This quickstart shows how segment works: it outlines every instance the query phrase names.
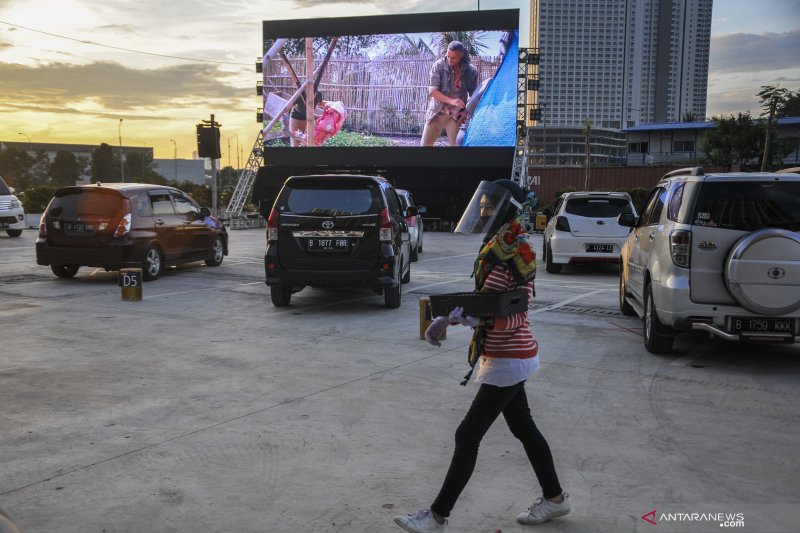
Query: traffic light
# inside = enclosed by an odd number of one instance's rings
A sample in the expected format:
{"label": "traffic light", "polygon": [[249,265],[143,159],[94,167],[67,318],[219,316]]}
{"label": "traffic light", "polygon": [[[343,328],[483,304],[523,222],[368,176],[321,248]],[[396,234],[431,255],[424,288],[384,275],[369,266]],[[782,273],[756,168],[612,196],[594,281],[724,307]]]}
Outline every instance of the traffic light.
{"label": "traffic light", "polygon": [[215,127],[204,124],[197,124],[198,155],[203,158],[219,159],[221,157],[220,138],[220,132],[218,127]]}

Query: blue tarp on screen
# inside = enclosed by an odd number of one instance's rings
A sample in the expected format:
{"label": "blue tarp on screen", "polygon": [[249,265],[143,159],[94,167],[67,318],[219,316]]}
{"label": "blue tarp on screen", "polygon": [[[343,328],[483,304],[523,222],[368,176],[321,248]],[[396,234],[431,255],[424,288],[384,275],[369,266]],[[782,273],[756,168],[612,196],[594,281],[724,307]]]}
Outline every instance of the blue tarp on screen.
{"label": "blue tarp on screen", "polygon": [[517,94],[518,58],[518,32],[514,31],[507,51],[499,69],[489,84],[476,109],[468,125],[462,146],[514,146],[516,141],[516,116]]}

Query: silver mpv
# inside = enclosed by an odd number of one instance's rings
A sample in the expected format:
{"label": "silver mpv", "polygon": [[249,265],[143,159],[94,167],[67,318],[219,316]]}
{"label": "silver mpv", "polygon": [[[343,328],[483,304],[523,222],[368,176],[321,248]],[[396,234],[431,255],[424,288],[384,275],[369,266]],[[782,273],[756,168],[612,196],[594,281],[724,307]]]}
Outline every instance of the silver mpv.
{"label": "silver mpv", "polygon": [[674,337],[680,331],[703,330],[727,340],[774,340],[788,342],[800,342],[800,173],[718,173],[705,175],[701,167],[677,170],[666,175],[651,192],[640,217],[630,214],[619,214],[618,224],[633,228],[621,250],[619,296],[621,311],[627,315],[639,315],[643,320],[645,348],[652,353],[668,353],[672,348]]}

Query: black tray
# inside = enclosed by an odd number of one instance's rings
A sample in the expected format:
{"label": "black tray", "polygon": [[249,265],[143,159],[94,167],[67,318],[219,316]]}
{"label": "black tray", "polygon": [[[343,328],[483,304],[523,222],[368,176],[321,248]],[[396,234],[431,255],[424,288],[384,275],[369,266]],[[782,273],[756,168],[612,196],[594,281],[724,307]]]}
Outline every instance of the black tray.
{"label": "black tray", "polygon": [[430,295],[431,313],[432,317],[447,316],[456,307],[464,307],[463,315],[477,317],[507,316],[527,310],[529,293],[525,289],[505,292],[490,292],[486,293],[470,292],[450,293]]}

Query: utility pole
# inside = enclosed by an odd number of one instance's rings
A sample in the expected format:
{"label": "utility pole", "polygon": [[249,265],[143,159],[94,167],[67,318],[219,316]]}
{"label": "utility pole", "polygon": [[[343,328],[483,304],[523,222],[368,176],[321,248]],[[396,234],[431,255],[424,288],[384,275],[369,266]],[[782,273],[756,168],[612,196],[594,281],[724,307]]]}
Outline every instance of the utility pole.
{"label": "utility pole", "polygon": [[218,202],[217,169],[217,160],[221,158],[220,143],[220,133],[219,129],[222,125],[215,121],[214,114],[210,114],[210,120],[203,120],[201,124],[197,124],[198,155],[201,157],[210,159],[211,177],[212,214],[218,217],[217,200]]}
{"label": "utility pole", "polygon": [[177,145],[175,140],[171,139],[170,140],[174,146],[173,158],[174,160],[174,179],[177,184],[178,179],[177,158]]}
{"label": "utility pole", "polygon": [[121,182],[125,182],[124,172],[123,159],[122,139],[121,134],[121,128],[123,120],[124,119],[120,118],[118,128],[119,139],[120,155],[120,164],[121,178]]}

